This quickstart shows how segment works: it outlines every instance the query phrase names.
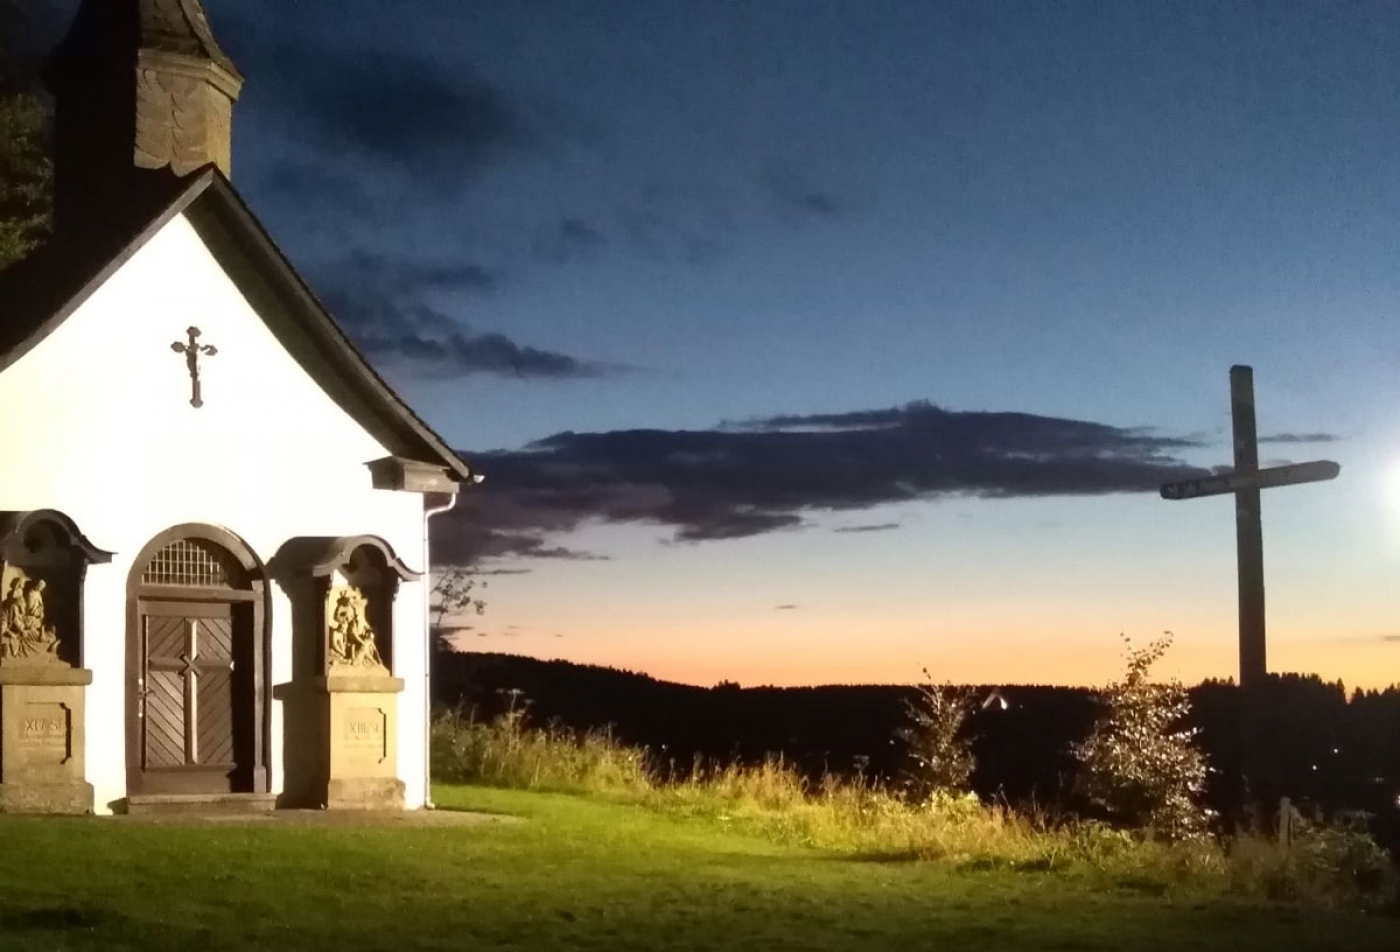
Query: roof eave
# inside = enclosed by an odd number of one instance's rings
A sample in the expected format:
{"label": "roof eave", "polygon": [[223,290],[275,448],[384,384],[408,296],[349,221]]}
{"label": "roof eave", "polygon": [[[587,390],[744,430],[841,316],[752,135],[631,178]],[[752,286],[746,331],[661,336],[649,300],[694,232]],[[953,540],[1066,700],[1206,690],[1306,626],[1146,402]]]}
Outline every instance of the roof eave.
{"label": "roof eave", "polygon": [[328,347],[372,399],[373,405],[393,423],[412,435],[434,459],[414,459],[419,463],[435,464],[445,469],[456,482],[471,485],[477,481],[472,467],[420,418],[408,406],[379,374],[340,327],[222,173],[212,167],[199,174],[210,181],[201,193],[207,200],[217,203],[217,211],[224,212],[222,224],[232,230],[234,239],[246,250],[257,255],[290,294],[291,301],[311,332]]}

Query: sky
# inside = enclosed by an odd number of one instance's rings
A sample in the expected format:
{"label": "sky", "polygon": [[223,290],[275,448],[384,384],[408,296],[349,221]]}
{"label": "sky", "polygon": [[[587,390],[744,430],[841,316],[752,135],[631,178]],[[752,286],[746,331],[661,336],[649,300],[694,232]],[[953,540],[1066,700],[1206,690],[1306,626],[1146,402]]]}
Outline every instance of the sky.
{"label": "sky", "polygon": [[[401,394],[487,477],[434,525],[435,558],[471,565],[488,584],[486,614],[463,620],[462,647],[610,665],[688,683],[780,684],[951,682],[1101,684],[1122,670],[1121,634],[1142,643],[1170,630],[1176,641],[1158,671],[1191,682],[1237,674],[1234,520],[1230,497],[1165,502],[1158,484],[1231,464],[1229,366],[1254,367],[1264,464],[1327,458],[1342,464],[1338,480],[1263,493],[1270,666],[1370,688],[1400,681],[1400,64],[1400,7],[1392,2],[927,2],[923,0],[482,0],[205,0],[217,36],[248,79],[235,113],[233,181],[319,295]],[[52,0],[60,25],[75,3]]]}

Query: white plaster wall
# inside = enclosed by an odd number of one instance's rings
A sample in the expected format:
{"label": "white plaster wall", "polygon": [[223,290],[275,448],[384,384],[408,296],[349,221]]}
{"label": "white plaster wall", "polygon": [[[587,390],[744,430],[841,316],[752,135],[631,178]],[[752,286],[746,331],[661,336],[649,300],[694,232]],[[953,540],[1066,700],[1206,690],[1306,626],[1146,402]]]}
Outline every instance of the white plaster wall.
{"label": "white plaster wall", "polygon": [[[71,516],[94,545],[117,553],[111,564],[91,566],[86,589],[85,663],[95,674],[87,699],[87,774],[100,812],[125,795],[125,703],[126,583],[136,554],[158,532],[181,523],[216,524],[236,534],[266,563],[289,537],[371,534],[382,536],[411,568],[423,569],[423,499],[415,494],[372,489],[367,462],[390,454],[325,394],[284,349],[218,264],[187,220],[181,216],[167,225],[51,335],[0,375],[0,511],[56,508]],[[408,683],[400,701],[399,769],[412,808],[424,803],[425,613],[422,582],[401,587],[395,610],[394,673]],[[281,589],[272,588],[272,688],[290,678],[290,606]],[[171,349],[196,324],[219,354],[201,359],[204,407],[193,409],[186,360]],[[281,703],[272,701],[272,790],[281,791],[283,777]]]}

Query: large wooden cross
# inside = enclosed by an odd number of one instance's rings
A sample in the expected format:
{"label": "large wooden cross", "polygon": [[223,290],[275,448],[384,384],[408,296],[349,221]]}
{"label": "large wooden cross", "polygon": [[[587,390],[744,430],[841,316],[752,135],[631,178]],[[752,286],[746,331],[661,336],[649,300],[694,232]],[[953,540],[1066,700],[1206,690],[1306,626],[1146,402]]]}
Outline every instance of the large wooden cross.
{"label": "large wooden cross", "polygon": [[1259,470],[1252,368],[1236,365],[1230,370],[1234,456],[1234,471],[1227,475],[1163,484],[1160,489],[1163,499],[1178,500],[1230,493],[1235,494],[1238,574],[1240,687],[1249,691],[1263,684],[1267,676],[1264,588],[1260,491],[1265,488],[1334,479],[1340,472],[1339,464],[1326,460]]}

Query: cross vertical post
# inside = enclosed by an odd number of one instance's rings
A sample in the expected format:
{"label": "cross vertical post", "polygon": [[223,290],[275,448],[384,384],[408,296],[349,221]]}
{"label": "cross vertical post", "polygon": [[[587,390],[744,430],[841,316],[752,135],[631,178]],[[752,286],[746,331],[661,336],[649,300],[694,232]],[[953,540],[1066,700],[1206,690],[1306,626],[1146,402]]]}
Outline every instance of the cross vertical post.
{"label": "cross vertical post", "polygon": [[[1267,674],[1265,603],[1262,536],[1261,495],[1258,487],[1243,487],[1234,492],[1236,516],[1240,706],[1239,736],[1241,744],[1241,762],[1243,806],[1253,808],[1256,829],[1267,829],[1275,792],[1268,749]],[[1252,367],[1236,365],[1230,371],[1234,473],[1246,479],[1258,473],[1258,442]]]}
{"label": "cross vertical post", "polygon": [[1261,506],[1261,489],[1336,479],[1341,469],[1335,461],[1321,460],[1260,469],[1252,368],[1238,365],[1230,369],[1234,465],[1231,473],[1162,484],[1161,495],[1166,500],[1181,500],[1233,493],[1235,499],[1238,589],[1241,768],[1245,787],[1241,793],[1255,806],[1257,822],[1276,800],[1280,783],[1270,750],[1269,716],[1270,696],[1267,666]]}
{"label": "cross vertical post", "polygon": [[[1265,617],[1265,597],[1260,489],[1256,487],[1235,490],[1239,625],[1239,660],[1241,689],[1249,689],[1262,684],[1267,676]],[[1252,368],[1236,365],[1230,370],[1234,464],[1234,474],[1247,478],[1259,471],[1254,389]]]}

